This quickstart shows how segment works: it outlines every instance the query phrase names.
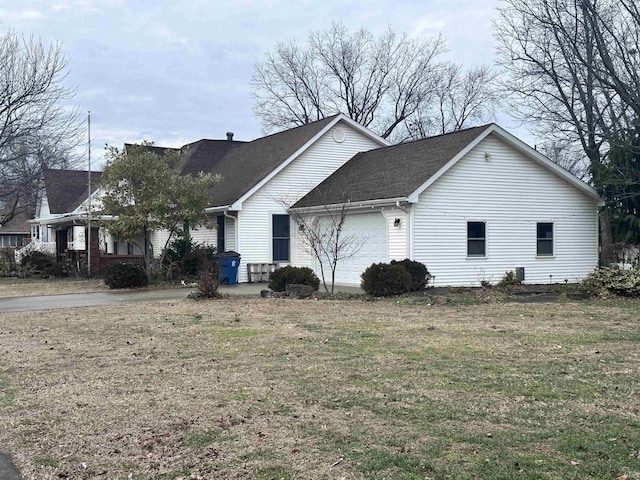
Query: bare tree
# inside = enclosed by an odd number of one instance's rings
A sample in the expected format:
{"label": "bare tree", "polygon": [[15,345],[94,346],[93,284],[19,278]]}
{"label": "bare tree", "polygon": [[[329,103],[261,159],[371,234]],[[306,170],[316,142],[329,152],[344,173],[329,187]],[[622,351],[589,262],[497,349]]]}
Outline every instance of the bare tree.
{"label": "bare tree", "polygon": [[345,226],[351,197],[349,188],[350,182],[345,181],[343,185],[334,191],[324,191],[318,186],[314,191],[316,207],[293,207],[294,201],[287,197],[273,199],[287,210],[291,221],[306,253],[317,261],[322,282],[326,292],[333,293],[334,289],[336,269],[341,262],[356,257],[369,238],[359,235],[352,235],[345,232]]}
{"label": "bare tree", "polygon": [[[503,84],[510,95],[511,111],[524,122],[534,126],[533,131],[548,141],[574,142],[580,146],[589,162],[589,174],[595,187],[602,193],[605,183],[611,177],[599,175],[606,163],[611,139],[618,137],[633,127],[640,111],[640,90],[638,62],[640,18],[635,0],[503,0],[495,26],[495,35],[498,42],[498,60],[508,74]],[[602,259],[609,262],[611,239],[609,218],[605,210],[601,215]]]}
{"label": "bare tree", "polygon": [[408,123],[408,139],[415,140],[435,134],[442,134],[460,130],[474,123],[493,117],[499,103],[497,97],[497,90],[486,86],[495,84],[498,80],[498,73],[487,66],[483,65],[472,68],[465,72],[460,64],[450,63],[444,67],[433,89],[433,100],[429,104],[419,107],[416,115]]}
{"label": "bare tree", "polygon": [[69,167],[73,157],[72,151],[79,143],[79,128],[77,111],[65,109],[62,102],[72,97],[73,92],[62,85],[67,71],[67,62],[62,53],[60,43],[46,48],[40,40],[24,37],[10,30],[0,38],[0,206],[3,206],[0,222],[8,221],[19,209],[33,206],[42,169]]}
{"label": "bare tree", "polygon": [[589,162],[584,153],[576,143],[566,139],[564,140],[556,140],[545,142],[537,147],[539,151],[555,163],[571,173],[578,178],[589,183],[591,176]]}
{"label": "bare tree", "polygon": [[347,217],[347,206],[346,202],[332,208],[328,206],[323,207],[321,212],[310,213],[304,209],[289,209],[290,217],[296,227],[306,251],[316,259],[320,269],[321,279],[326,292],[333,293],[334,289],[336,269],[340,263],[357,255],[368,239],[360,236],[348,235],[343,231]]}
{"label": "bare tree", "polygon": [[[305,47],[301,47],[294,41],[278,45],[273,53],[267,53],[265,60],[256,64],[252,82],[255,89],[255,113],[260,118],[265,132],[301,125],[341,112],[385,138],[399,141],[440,132],[444,127],[447,131],[467,127],[469,123],[487,117],[499,98],[493,87],[496,74],[487,67],[479,67],[465,73],[461,66],[439,61],[438,57],[446,51],[443,37],[420,39],[397,34],[389,28],[378,39],[364,28],[351,33],[344,25],[337,23],[326,31],[311,33]],[[442,88],[447,81],[456,87],[445,93]]]}

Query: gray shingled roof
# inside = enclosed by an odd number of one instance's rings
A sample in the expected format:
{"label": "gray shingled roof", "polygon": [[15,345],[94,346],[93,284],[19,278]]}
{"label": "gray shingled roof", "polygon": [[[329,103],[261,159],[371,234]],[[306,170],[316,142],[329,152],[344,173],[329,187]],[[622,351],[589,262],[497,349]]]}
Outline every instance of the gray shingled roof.
{"label": "gray shingled roof", "polygon": [[16,212],[12,219],[3,224],[0,224],[0,234],[30,234],[30,225],[26,222],[32,217],[33,209],[29,209],[28,211],[22,211]]}
{"label": "gray shingled roof", "polygon": [[223,140],[213,140],[203,139],[181,147],[181,150],[187,153],[185,160],[178,168],[182,174],[193,174],[201,172],[212,172],[223,157],[231,150],[235,148],[246,144],[247,142]]}
{"label": "gray shingled roof", "polygon": [[322,205],[339,204],[346,201],[355,202],[383,199],[405,198],[414,192],[491,125],[485,125],[420,140],[358,153],[324,181],[296,203],[293,207],[308,207]]}
{"label": "gray shingled roof", "polygon": [[[71,212],[76,208],[87,198],[88,184],[88,172],[79,170],[50,169],[43,172],[45,187],[50,210],[51,214],[61,214]],[[91,172],[92,184],[92,192],[96,191],[98,182],[102,175],[102,172]]]}
{"label": "gray shingled roof", "polygon": [[[231,204],[246,193],[309,141],[336,117],[332,116],[312,123],[247,142],[223,140],[200,140],[184,146],[179,150],[187,150],[186,159],[175,167],[183,174],[190,174],[202,171],[221,175],[221,181],[210,190],[210,206],[223,206]],[[45,185],[51,212],[55,214],[67,213],[74,210],[86,198],[88,171],[62,170],[45,170],[44,175]],[[179,149],[152,146],[148,149],[159,155]],[[102,172],[92,172],[92,190],[94,192]],[[133,145],[125,143],[125,149]]]}
{"label": "gray shingled roof", "polygon": [[257,139],[230,150],[209,172],[221,175],[222,180],[210,190],[210,206],[224,206],[232,204],[250,190],[331,122],[336,116],[332,116],[315,122]]}

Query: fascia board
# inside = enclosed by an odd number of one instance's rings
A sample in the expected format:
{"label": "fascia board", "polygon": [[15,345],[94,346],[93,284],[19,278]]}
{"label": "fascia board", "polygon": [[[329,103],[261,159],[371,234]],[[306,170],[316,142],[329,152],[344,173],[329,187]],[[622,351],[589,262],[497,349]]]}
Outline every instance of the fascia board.
{"label": "fascia board", "polygon": [[419,200],[419,196],[431,185],[449,170],[454,165],[470,151],[492,131],[493,124],[488,127],[473,140],[463,149],[425,182],[406,198],[412,203],[417,203]]}
{"label": "fascia board", "polygon": [[338,123],[343,121],[383,146],[390,146],[389,142],[375,134],[343,114],[339,114],[329,123],[288,158],[266,176],[257,184],[233,203],[230,208],[232,210],[242,210],[242,204],[255,193],[303,153],[307,150],[320,138]]}

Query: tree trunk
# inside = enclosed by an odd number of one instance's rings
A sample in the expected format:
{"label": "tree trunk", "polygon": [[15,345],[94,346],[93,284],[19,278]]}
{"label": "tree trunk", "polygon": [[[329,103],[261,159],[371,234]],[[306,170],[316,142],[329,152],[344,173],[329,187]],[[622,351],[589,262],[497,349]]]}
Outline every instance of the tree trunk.
{"label": "tree trunk", "polygon": [[607,265],[613,262],[613,255],[611,225],[609,214],[607,210],[604,209],[600,211],[599,218],[600,242],[600,261],[602,265]]}

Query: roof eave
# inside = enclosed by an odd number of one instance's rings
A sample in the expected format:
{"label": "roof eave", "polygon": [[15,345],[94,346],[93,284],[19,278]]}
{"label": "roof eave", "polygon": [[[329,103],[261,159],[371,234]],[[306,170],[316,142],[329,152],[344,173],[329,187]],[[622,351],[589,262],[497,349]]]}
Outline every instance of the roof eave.
{"label": "roof eave", "polygon": [[242,210],[242,204],[250,197],[287,166],[303,153],[328,131],[341,121],[343,121],[378,143],[382,146],[387,146],[391,145],[388,141],[372,132],[345,115],[340,113],[330,122],[318,132],[301,147],[278,166],[253,187],[232,203],[230,207],[231,210]]}
{"label": "roof eave", "polygon": [[208,214],[211,213],[215,213],[222,212],[230,210],[231,205],[227,205],[223,206],[214,206],[205,208],[204,212]]}
{"label": "roof eave", "polygon": [[503,138],[505,142],[530,157],[535,161],[553,172],[595,200],[598,204],[600,203],[605,204],[595,189],[565,169],[555,163],[532,147],[499,126],[494,124],[491,131],[494,132]]}
{"label": "roof eave", "polygon": [[465,147],[442,167],[425,182],[407,197],[410,203],[416,203],[419,201],[419,197],[424,191],[458,162],[463,157],[470,151],[492,131],[495,124],[491,124],[477,136]]}
{"label": "roof eave", "polygon": [[293,210],[297,212],[308,213],[329,212],[339,210],[345,207],[349,210],[363,208],[376,208],[390,206],[397,206],[402,203],[411,203],[407,197],[396,197],[394,198],[369,200],[325,205],[290,207],[289,210]]}
{"label": "roof eave", "polygon": [[461,151],[417,189],[408,196],[409,201],[413,203],[418,202],[420,194],[421,194],[456,163],[490,134],[493,133],[497,135],[508,144],[530,158],[551,171],[596,201],[599,206],[605,205],[596,191],[590,186],[576,177],[566,170],[559,166],[530,146],[524,142],[494,123],[490,125]]}

